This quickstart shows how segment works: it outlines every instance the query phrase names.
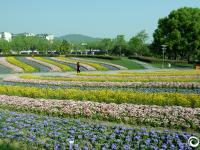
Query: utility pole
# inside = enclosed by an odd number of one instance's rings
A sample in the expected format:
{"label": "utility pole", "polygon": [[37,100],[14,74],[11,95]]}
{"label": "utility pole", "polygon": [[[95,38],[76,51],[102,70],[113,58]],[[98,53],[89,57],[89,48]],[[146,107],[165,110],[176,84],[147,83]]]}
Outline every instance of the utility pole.
{"label": "utility pole", "polygon": [[167,46],[168,45],[161,45],[162,47],[163,60],[162,63],[162,70],[164,68],[164,64],[165,54],[164,56]]}

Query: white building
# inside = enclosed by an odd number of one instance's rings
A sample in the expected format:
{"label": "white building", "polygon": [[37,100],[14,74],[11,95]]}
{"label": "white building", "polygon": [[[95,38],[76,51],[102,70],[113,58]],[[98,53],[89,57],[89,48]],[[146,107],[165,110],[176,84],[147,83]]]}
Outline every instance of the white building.
{"label": "white building", "polygon": [[12,34],[9,32],[2,32],[0,38],[1,38],[9,42],[12,40]]}
{"label": "white building", "polygon": [[35,36],[47,39],[49,41],[53,41],[54,39],[54,35],[50,34],[38,34]]}
{"label": "white building", "polygon": [[45,34],[45,38],[49,41],[53,41],[54,39],[54,35],[50,34],[47,34],[46,36]]}
{"label": "white building", "polygon": [[25,33],[23,34],[27,37],[35,36],[35,34],[33,33]]}

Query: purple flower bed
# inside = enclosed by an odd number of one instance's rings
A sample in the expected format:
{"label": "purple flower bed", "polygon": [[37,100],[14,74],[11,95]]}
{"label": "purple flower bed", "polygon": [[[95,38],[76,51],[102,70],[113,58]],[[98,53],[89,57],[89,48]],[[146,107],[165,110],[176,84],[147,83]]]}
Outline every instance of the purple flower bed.
{"label": "purple flower bed", "polygon": [[0,138],[7,138],[12,139],[18,141],[27,143],[31,145],[37,145],[39,150],[41,148],[48,149],[53,149],[57,150],[61,149],[88,150],[90,149],[95,150],[105,150],[109,149],[114,150],[120,149],[124,150],[137,149],[189,149],[187,150],[193,149],[187,144],[188,139],[192,134],[184,132],[178,132],[166,130],[150,130],[143,128],[130,128],[122,126],[115,126],[92,123],[87,123],[79,120],[71,119],[65,119],[54,117],[39,116],[37,115],[21,113],[11,112],[3,110],[0,110],[0,120],[1,124],[0,129]]}

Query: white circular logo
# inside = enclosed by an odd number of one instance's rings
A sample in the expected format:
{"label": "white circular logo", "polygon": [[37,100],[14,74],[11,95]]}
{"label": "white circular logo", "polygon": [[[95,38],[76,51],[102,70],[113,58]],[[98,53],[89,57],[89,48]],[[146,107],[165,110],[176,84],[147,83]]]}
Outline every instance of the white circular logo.
{"label": "white circular logo", "polygon": [[200,143],[199,139],[197,137],[193,136],[188,139],[188,143],[191,147],[195,148],[198,147],[198,146]]}

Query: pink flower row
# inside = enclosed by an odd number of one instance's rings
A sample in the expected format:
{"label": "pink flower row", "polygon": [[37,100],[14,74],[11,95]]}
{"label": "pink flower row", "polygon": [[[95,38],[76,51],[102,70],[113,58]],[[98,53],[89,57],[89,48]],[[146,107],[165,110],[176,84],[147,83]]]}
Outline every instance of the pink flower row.
{"label": "pink flower row", "polygon": [[148,124],[152,124],[157,126],[178,127],[191,128],[195,127],[196,128],[200,128],[200,119],[198,118],[200,114],[200,108],[190,108],[174,106],[166,106],[168,107],[157,106],[126,104],[127,103],[122,104],[118,104],[112,103],[110,104],[94,102],[86,101],[61,100],[54,100],[36,99],[23,97],[13,96],[0,95],[0,104],[11,106],[15,108],[21,108],[34,109],[38,109],[50,113],[58,113],[66,115],[79,116],[92,118],[96,116],[108,120],[112,119],[126,123],[130,123],[133,124],[137,123]]}

